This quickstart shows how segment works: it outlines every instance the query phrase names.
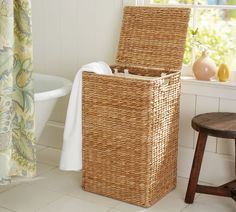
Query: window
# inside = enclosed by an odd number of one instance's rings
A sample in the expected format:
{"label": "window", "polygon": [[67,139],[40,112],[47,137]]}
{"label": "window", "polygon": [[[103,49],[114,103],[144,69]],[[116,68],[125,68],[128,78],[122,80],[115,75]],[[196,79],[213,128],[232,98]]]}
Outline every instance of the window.
{"label": "window", "polygon": [[[227,63],[230,67],[231,71],[236,71],[236,0],[124,0],[124,3],[130,4],[132,2],[133,5],[144,5],[159,6],[163,7],[167,6],[180,7],[186,7],[191,8],[191,18],[189,23],[189,27],[184,58],[184,64],[191,64],[200,54],[203,48],[209,49],[212,58],[216,63],[218,65],[222,63]],[[193,31],[196,31],[197,28],[197,34],[193,36]]]}

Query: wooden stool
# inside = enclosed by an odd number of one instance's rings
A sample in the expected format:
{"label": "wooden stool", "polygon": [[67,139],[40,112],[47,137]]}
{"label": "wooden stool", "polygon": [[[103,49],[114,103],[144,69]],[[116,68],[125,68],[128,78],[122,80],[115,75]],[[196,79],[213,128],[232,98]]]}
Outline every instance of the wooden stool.
{"label": "wooden stool", "polygon": [[230,113],[217,112],[213,113],[209,113],[203,114],[196,116],[192,119],[192,128],[199,132],[197,143],[190,176],[189,182],[185,198],[185,203],[193,203],[196,191],[198,193],[202,193],[221,196],[230,197],[236,201],[236,179],[232,181],[217,187],[209,186],[198,185],[198,182],[202,160],[208,135],[216,137],[224,138],[235,139],[235,148],[236,146],[236,113]]}

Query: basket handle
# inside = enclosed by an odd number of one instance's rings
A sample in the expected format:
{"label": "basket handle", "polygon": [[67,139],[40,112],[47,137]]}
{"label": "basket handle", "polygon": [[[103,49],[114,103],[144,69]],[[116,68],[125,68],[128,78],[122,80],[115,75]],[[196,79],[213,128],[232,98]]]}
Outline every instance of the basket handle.
{"label": "basket handle", "polygon": [[[172,89],[171,86],[172,85],[176,84],[176,82],[179,82],[179,78],[180,76],[173,76],[177,74],[176,73],[172,73],[174,74],[169,74],[165,76],[161,76],[163,77],[160,80],[160,84],[159,82],[160,88],[163,91],[169,90],[167,89]],[[180,75],[180,73],[178,74]]]}

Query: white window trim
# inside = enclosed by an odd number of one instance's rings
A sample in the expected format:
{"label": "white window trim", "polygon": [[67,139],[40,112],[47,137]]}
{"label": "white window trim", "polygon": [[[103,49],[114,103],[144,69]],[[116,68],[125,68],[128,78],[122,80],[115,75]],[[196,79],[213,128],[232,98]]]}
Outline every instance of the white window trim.
{"label": "white window trim", "polygon": [[[196,0],[194,4],[168,4],[168,7],[173,7],[190,8],[200,8],[209,9],[213,8],[218,9],[236,9],[236,5],[198,5]],[[167,7],[167,4],[159,4],[151,3],[151,1],[149,0],[123,0],[123,5],[126,6],[134,6],[132,5],[141,6],[154,6],[163,7]]]}

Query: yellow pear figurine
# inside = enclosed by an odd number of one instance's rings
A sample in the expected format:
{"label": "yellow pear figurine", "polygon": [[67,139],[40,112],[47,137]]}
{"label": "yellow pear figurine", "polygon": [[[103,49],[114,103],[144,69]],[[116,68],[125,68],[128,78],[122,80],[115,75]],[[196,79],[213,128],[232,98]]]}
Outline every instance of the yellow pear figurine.
{"label": "yellow pear figurine", "polygon": [[228,81],[230,73],[229,66],[228,68],[227,64],[220,64],[218,71],[218,78],[220,82],[223,82]]}

